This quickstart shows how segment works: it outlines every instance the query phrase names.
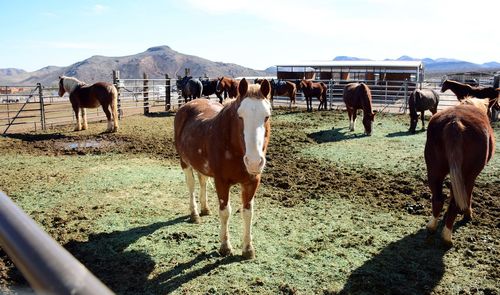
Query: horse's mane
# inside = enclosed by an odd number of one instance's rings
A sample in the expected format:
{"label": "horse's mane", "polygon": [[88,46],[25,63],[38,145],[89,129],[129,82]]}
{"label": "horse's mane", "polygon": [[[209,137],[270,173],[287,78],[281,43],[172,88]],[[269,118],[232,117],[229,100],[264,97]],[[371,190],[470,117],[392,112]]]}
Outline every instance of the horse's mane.
{"label": "horse's mane", "polygon": [[487,99],[481,99],[473,97],[466,97],[458,104],[461,105],[472,105],[478,108],[486,114],[488,111],[489,100]]}
{"label": "horse's mane", "polygon": [[[249,83],[247,92],[245,96],[246,97],[262,98],[263,99],[268,98],[264,96],[261,91],[261,86],[258,84],[250,84]],[[270,95],[271,94],[267,95],[270,96]]]}
{"label": "horse's mane", "polygon": [[62,80],[63,86],[66,92],[70,93],[74,91],[78,86],[82,86],[87,84],[73,77],[61,76],[60,79]]}

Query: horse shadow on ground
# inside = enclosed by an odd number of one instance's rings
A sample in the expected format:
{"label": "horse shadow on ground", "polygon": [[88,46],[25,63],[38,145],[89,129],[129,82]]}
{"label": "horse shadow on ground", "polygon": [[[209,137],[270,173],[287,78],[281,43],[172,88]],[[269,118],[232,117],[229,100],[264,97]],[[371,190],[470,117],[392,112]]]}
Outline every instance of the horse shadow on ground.
{"label": "horse shadow on ground", "polygon": [[83,242],[79,241],[71,241],[63,246],[72,254],[106,285],[115,292],[121,294],[142,294],[148,285],[148,277],[155,267],[155,263],[149,255],[143,252],[135,250],[127,250],[128,246],[134,243],[141,238],[152,234],[159,229],[188,221],[189,216],[182,216],[169,221],[159,222],[122,231],[116,231],[109,233],[105,233],[93,234],[89,236],[88,241]]}
{"label": "horse shadow on ground", "polygon": [[[221,266],[239,262],[244,260],[243,256],[237,255],[227,256],[219,259],[220,255],[215,251],[209,253],[202,253],[196,256],[195,258],[188,262],[179,264],[174,268],[161,274],[151,281],[151,285],[154,289],[159,291],[163,294],[166,293],[170,293],[176,290],[184,284],[200,276],[205,275]],[[216,260],[209,263],[198,269],[189,270],[193,268],[198,264],[204,262],[214,259],[215,258]]]}
{"label": "horse shadow on ground", "polygon": [[[123,231],[116,231],[109,233],[101,233],[89,236],[88,241],[83,242],[77,241],[71,241],[63,246],[71,253],[108,287],[118,294],[142,294],[150,292],[170,293],[182,286],[182,285],[223,265],[243,261],[242,257],[237,255],[220,258],[218,252],[214,251],[209,253],[203,252],[190,261],[178,264],[174,267],[152,279],[148,278],[155,268],[155,261],[145,252],[126,249],[141,238],[152,234],[159,229],[181,223],[188,222],[190,216],[182,216],[168,221],[155,223]],[[203,267],[194,269],[198,263],[204,263]]]}
{"label": "horse shadow on ground", "polygon": [[158,118],[169,117],[174,117],[175,115],[176,114],[170,111],[162,111],[160,112],[150,112],[145,114],[146,117]]}
{"label": "horse shadow on ground", "polygon": [[18,139],[27,142],[35,142],[40,141],[55,140],[66,139],[71,137],[61,133],[45,133],[41,134],[35,133],[13,133],[11,134],[6,134],[2,136],[9,138]]}
{"label": "horse shadow on ground", "polygon": [[409,132],[411,131],[401,131],[389,133],[384,137],[392,138],[394,137],[409,136],[416,135],[420,133],[425,133],[426,131],[426,129],[419,129],[421,130],[416,130],[416,132],[414,133]]}
{"label": "horse shadow on ground", "polygon": [[347,128],[343,128],[333,129],[328,130],[323,130],[307,134],[307,137],[313,140],[317,143],[322,144],[320,143],[336,142],[344,140],[359,139],[368,136],[364,134],[355,133],[348,131]]}
{"label": "horse shadow on ground", "polygon": [[448,249],[442,245],[439,233],[439,231],[431,236],[425,228],[418,231],[390,244],[374,257],[352,272],[343,288],[338,294],[430,294],[441,280],[444,274],[445,268],[443,258]]}

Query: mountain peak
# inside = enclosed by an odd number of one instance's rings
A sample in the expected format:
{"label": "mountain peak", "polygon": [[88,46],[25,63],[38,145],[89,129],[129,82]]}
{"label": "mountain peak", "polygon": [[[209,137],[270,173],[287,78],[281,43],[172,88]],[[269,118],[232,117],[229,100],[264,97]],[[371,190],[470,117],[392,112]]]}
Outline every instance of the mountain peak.
{"label": "mountain peak", "polygon": [[332,60],[337,61],[368,61],[371,59],[366,58],[362,58],[346,56],[337,56]]}
{"label": "mountain peak", "polygon": [[147,49],[146,52],[152,52],[161,51],[170,50],[172,49],[168,46],[166,45],[163,45],[159,46],[155,46]]}

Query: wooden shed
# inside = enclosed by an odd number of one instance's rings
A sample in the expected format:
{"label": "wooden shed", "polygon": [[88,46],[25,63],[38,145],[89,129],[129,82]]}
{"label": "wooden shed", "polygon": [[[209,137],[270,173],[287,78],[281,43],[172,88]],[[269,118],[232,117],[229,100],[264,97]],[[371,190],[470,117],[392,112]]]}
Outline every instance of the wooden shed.
{"label": "wooden shed", "polygon": [[394,82],[399,81],[403,81],[419,83],[424,80],[424,67],[422,61],[312,61],[310,62],[302,62],[280,65],[276,66],[278,79],[303,79],[346,81],[363,81],[369,84],[376,85],[381,82],[388,81]]}

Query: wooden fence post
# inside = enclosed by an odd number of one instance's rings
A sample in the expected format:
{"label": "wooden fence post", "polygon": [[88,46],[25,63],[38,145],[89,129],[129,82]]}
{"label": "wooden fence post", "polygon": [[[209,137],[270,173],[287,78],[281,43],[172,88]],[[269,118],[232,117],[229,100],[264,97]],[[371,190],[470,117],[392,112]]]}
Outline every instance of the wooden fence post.
{"label": "wooden fence post", "polygon": [[166,111],[170,111],[171,105],[171,80],[168,75],[169,74],[165,74],[165,109]]}
{"label": "wooden fence post", "polygon": [[146,73],[143,73],[143,95],[144,111],[144,115],[149,115],[149,103],[148,90],[149,92],[148,83],[148,77]]}
{"label": "wooden fence post", "polygon": [[120,74],[119,70],[113,70],[113,83],[115,86],[117,90],[118,94],[117,100],[118,116],[120,120],[123,115],[122,109],[121,106],[121,97],[120,99],[121,94],[120,79]]}
{"label": "wooden fence post", "polygon": [[46,121],[45,114],[44,103],[43,92],[41,83],[37,83],[37,84],[39,99],[41,119],[41,126],[42,130],[46,130]]}

